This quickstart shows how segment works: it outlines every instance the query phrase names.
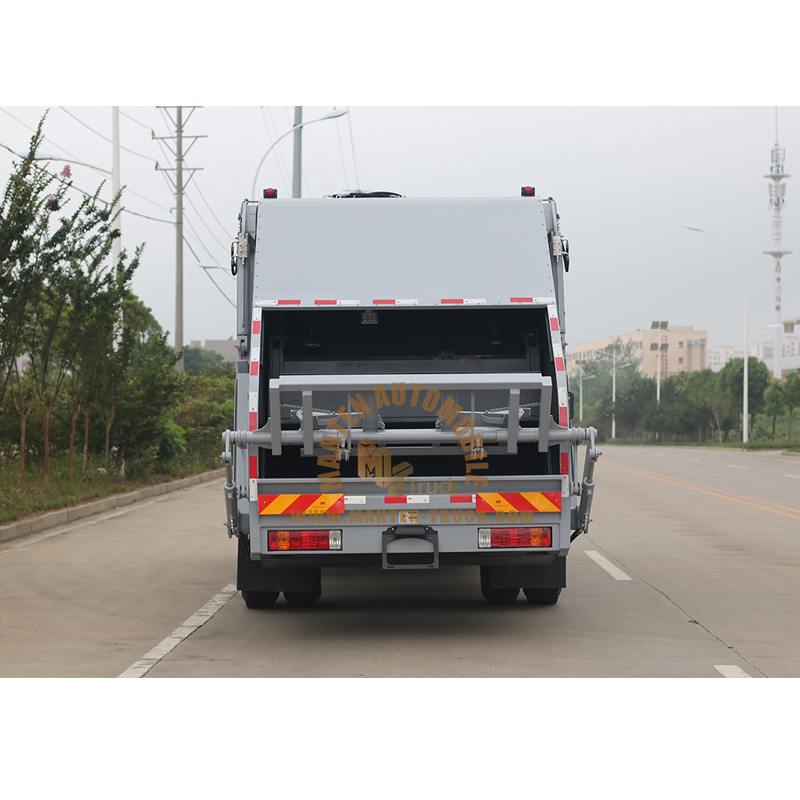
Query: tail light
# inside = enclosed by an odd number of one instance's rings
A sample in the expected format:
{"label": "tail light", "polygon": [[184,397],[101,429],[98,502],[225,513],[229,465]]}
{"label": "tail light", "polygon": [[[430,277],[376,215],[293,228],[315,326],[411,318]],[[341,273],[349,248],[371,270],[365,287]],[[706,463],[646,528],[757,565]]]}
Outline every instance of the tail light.
{"label": "tail light", "polygon": [[342,530],[269,530],[268,535],[268,550],[273,551],[336,550],[342,550]]}
{"label": "tail light", "polygon": [[502,528],[478,528],[478,544],[479,548],[552,547],[552,529],[548,527],[504,527]]}

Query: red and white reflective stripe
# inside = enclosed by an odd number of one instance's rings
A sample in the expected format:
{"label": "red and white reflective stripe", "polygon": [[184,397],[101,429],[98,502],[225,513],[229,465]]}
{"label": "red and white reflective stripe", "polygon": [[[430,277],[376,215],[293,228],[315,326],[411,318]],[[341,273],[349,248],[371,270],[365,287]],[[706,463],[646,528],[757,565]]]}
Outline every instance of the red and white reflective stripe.
{"label": "red and white reflective stripe", "polygon": [[555,305],[548,305],[548,313],[550,321],[550,325],[551,331],[555,332],[559,332],[559,326],[557,308]]}
{"label": "red and white reflective stripe", "polygon": [[251,346],[250,375],[254,377],[258,376],[259,372],[260,352],[260,348]]}
{"label": "red and white reflective stripe", "polygon": [[345,508],[356,505],[366,505],[366,496],[345,496],[344,498]]}
{"label": "red and white reflective stripe", "polygon": [[560,356],[556,356],[555,360],[556,362],[556,370],[559,372],[565,372],[564,358]]}
{"label": "red and white reflective stripe", "polygon": [[480,304],[486,304],[486,299],[458,299],[446,298],[441,300],[441,304],[461,304],[465,305]]}
{"label": "red and white reflective stripe", "polygon": [[384,497],[384,504],[405,504],[409,505],[414,504],[430,504],[430,495],[417,495],[395,496],[388,495]]}
{"label": "red and white reflective stripe", "polygon": [[569,475],[569,452],[562,452],[560,456],[561,470],[561,475]]}
{"label": "red and white reflective stripe", "polygon": [[515,303],[524,303],[540,305],[553,306],[555,300],[551,297],[546,298],[526,297],[510,297],[508,302]]}
{"label": "red and white reflective stripe", "polygon": [[559,425],[562,427],[568,427],[568,411],[567,402],[568,400],[566,387],[559,386],[557,392],[558,396],[559,414]]}
{"label": "red and white reflective stripe", "polygon": [[260,318],[254,318],[252,325],[252,332],[253,336],[260,336],[261,328],[261,322]]}
{"label": "red and white reflective stripe", "polygon": [[417,305],[419,300],[415,299],[374,299],[372,302],[373,305]]}
{"label": "red and white reflective stripe", "polygon": [[330,305],[335,306],[339,303],[338,302],[337,300],[315,300],[314,303],[316,305]]}
{"label": "red and white reflective stripe", "polygon": [[248,392],[249,406],[248,410],[249,416],[249,430],[254,431],[258,429],[258,416],[257,412],[258,394],[257,392]]}
{"label": "red and white reflective stripe", "polygon": [[475,503],[476,499],[476,494],[468,494],[466,495],[450,495],[450,503]]}

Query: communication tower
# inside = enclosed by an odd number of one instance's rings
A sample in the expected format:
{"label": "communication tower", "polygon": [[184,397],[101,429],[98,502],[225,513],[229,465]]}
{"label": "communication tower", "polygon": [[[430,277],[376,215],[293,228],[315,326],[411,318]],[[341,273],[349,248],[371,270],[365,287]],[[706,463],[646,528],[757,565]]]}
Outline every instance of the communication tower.
{"label": "communication tower", "polygon": [[774,337],[773,370],[773,376],[779,379],[782,377],[782,345],[783,325],[781,303],[781,257],[792,252],[781,250],[782,228],[782,214],[785,201],[786,183],[781,183],[782,179],[790,177],[784,170],[785,149],[779,146],[776,108],[776,142],[772,152],[770,173],[764,176],[772,182],[768,185],[769,195],[769,207],[772,212],[772,228],[773,250],[763,252],[774,257],[775,295],[774,314],[775,318]]}

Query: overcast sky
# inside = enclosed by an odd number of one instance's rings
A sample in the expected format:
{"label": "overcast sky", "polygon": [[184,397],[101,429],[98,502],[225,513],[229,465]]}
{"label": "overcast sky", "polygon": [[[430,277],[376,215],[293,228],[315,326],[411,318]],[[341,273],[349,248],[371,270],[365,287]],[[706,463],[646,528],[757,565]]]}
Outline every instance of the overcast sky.
{"label": "overcast sky", "polygon": [[[346,116],[309,125],[304,129],[303,196],[316,197],[345,189],[391,190],[412,197],[518,196],[520,185],[533,183],[538,195],[555,197],[572,254],[567,284],[568,339],[575,343],[649,327],[656,318],[708,332],[710,346],[729,344],[742,347],[744,276],[737,254],[721,240],[685,229],[688,222],[727,237],[744,257],[750,281],[750,329],[773,323],[774,261],[762,251],[772,249],[767,173],[776,135],[776,107],[351,107]],[[235,284],[227,269],[241,201],[249,195],[259,162],[270,145],[293,125],[293,107],[197,107],[185,127],[187,136],[200,136],[187,152],[186,165],[197,169],[187,187],[185,205],[185,340],[225,339],[234,334],[233,300]],[[175,167],[168,148],[152,137],[175,135],[168,113],[153,106],[122,106],[121,113],[121,169],[127,210],[122,226],[124,246],[147,245],[133,287],[167,330],[174,331],[175,266],[174,197],[167,175],[154,167]],[[66,159],[52,162],[54,170],[71,163],[74,185],[91,192],[106,176],[76,161],[110,170],[111,107],[49,106],[42,153]],[[783,260],[783,309],[786,318],[800,318],[800,171],[797,183],[787,180],[783,246],[796,252]],[[46,106],[4,107],[0,117],[0,143],[22,152]],[[274,149],[259,172],[257,187],[276,186],[283,197],[291,196],[292,136],[287,137]],[[778,137],[786,152],[787,173],[800,156],[800,108],[778,107]],[[309,106],[302,111],[306,120],[318,119],[333,107]],[[5,149],[0,154],[0,173],[7,176],[13,156]],[[202,271],[197,262],[219,264],[224,270]],[[770,330],[753,333],[753,341],[771,339]]]}

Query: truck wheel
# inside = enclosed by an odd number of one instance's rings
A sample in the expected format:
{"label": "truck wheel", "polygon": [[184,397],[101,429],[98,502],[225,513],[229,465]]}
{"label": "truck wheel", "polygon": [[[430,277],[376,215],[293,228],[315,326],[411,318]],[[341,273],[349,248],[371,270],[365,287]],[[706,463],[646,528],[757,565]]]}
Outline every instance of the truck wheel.
{"label": "truck wheel", "polygon": [[507,605],[514,604],[519,593],[519,589],[507,589],[482,589],[482,593],[487,602],[493,605]]}
{"label": "truck wheel", "polygon": [[480,566],[480,582],[481,592],[486,601],[493,605],[509,605],[514,603],[519,593],[519,588],[509,588],[492,586],[492,576],[497,575],[496,568],[485,566]]}
{"label": "truck wheel", "polygon": [[285,591],[284,596],[289,606],[294,607],[310,607],[316,604],[321,595],[321,589],[314,592],[307,592]]}
{"label": "truck wheel", "polygon": [[241,594],[247,608],[254,609],[260,609],[269,608],[273,606],[278,598],[280,592],[262,591],[242,590]]}
{"label": "truck wheel", "polygon": [[561,588],[524,588],[523,591],[529,603],[539,605],[556,605],[561,592]]}

